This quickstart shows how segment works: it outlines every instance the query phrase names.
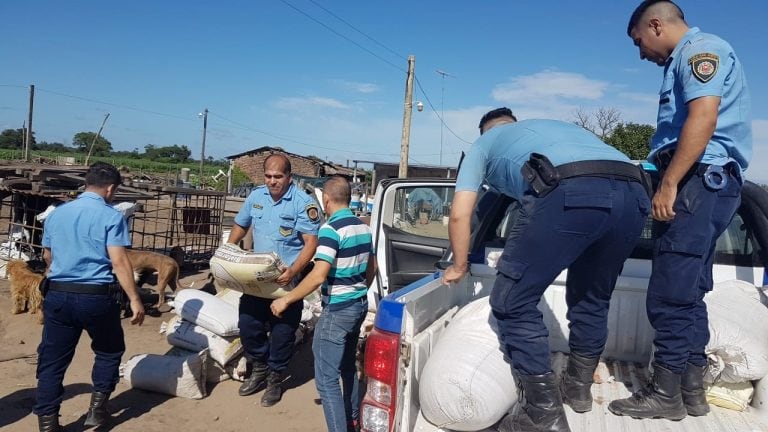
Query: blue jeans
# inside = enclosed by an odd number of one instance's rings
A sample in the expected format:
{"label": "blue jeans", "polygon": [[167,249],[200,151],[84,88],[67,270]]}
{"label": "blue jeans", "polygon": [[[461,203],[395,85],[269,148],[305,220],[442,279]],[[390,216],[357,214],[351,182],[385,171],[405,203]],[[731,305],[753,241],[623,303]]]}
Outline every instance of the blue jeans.
{"label": "blue jeans", "polygon": [[[356,373],[356,349],[361,327],[368,308],[367,300],[365,296],[360,299],[356,299],[339,305],[331,304],[325,306],[316,326],[313,342],[316,387],[321,398],[328,431],[333,432],[347,432],[347,422],[358,419],[360,402],[359,391],[359,383]],[[338,383],[341,377],[342,386]]]}
{"label": "blue jeans", "polygon": [[551,372],[547,329],[538,305],[544,292],[563,269],[567,268],[566,297],[570,333],[569,342],[570,351],[589,358],[600,357],[607,338],[607,319],[610,300],[617,279],[640,234],[651,203],[640,183],[600,178],[578,177],[562,181],[560,185],[543,198],[526,195],[523,199],[521,212],[510,232],[497,267],[498,273],[489,301],[498,323],[502,348],[516,371],[522,375],[539,375]]}
{"label": "blue jeans", "polygon": [[58,413],[63,398],[64,390],[62,383],[65,373],[74,355],[81,334],[84,329],[92,339],[91,347],[95,355],[95,359],[92,371],[93,391],[105,393],[112,393],[119,379],[119,365],[125,349],[123,329],[121,325],[119,305],[111,295],[79,294],[51,291],[46,296],[43,304],[44,320],[42,339],[38,349],[37,377],[38,381],[36,400],[33,411],[37,415],[47,415]]}

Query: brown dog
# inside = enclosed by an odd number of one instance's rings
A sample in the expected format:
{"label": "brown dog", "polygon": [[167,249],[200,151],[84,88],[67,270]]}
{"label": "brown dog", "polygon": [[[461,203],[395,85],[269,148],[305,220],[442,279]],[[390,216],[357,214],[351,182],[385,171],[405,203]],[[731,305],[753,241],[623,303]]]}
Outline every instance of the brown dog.
{"label": "brown dog", "polygon": [[146,272],[158,272],[156,290],[159,297],[156,307],[158,308],[165,304],[165,290],[166,286],[170,286],[173,292],[179,287],[178,280],[180,271],[179,265],[175,259],[162,254],[148,251],[140,250],[126,249],[128,256],[135,274],[140,274]]}
{"label": "brown dog", "polygon": [[38,323],[42,324],[43,320],[42,307],[43,298],[39,288],[40,283],[43,279],[43,275],[31,271],[27,263],[21,260],[14,260],[7,263],[6,272],[10,281],[10,285],[12,305],[11,313],[18,314],[28,310],[32,314],[40,313],[37,318]]}

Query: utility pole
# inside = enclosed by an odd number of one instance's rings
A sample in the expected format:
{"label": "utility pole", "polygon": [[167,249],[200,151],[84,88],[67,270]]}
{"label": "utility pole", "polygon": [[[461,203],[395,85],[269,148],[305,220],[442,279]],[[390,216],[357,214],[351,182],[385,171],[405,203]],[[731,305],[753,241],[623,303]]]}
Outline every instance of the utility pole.
{"label": "utility pole", "polygon": [[413,85],[415,62],[415,55],[409,55],[408,60],[408,71],[406,83],[403,123],[401,141],[399,172],[398,178],[406,178],[408,169],[408,157],[411,121],[412,107]]}
{"label": "utility pole", "polygon": [[106,122],[110,115],[110,113],[107,113],[97,133],[92,142],[90,147],[84,164],[88,167],[89,160],[96,142],[100,136],[104,126]]}
{"label": "utility pole", "polygon": [[441,70],[436,70],[436,72],[442,76],[441,93],[441,113],[440,118],[441,122],[440,135],[440,146],[439,161],[439,165],[442,166],[443,147],[444,135],[444,123],[445,125],[444,116],[444,91],[445,87],[444,84],[446,76],[452,77],[453,75]]}
{"label": "utility pole", "polygon": [[25,162],[29,160],[29,153],[31,145],[32,135],[33,108],[34,102],[34,85],[30,85],[29,107],[28,116],[28,124],[26,128],[26,132],[24,138],[24,151],[23,158]]}
{"label": "utility pole", "polygon": [[203,131],[202,140],[201,155],[199,173],[199,181],[200,187],[202,187],[203,177],[203,168],[205,157],[205,147],[207,127],[207,123],[208,111],[206,107],[203,112],[197,115],[202,116],[203,120]]}

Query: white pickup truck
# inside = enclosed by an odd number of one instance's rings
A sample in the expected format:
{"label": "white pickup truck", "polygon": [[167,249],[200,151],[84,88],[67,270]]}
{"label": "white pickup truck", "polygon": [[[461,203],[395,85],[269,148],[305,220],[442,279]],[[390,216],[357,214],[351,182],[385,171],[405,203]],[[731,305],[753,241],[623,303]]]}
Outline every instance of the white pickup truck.
{"label": "white pickup truck", "polygon": [[[437,263],[450,257],[446,220],[433,208],[419,208],[417,203],[409,203],[407,197],[418,188],[430,188],[448,204],[452,199],[455,185],[451,180],[401,179],[382,181],[378,187],[371,223],[380,271],[371,293],[377,302],[374,326],[366,340],[364,367],[367,384],[361,411],[362,431],[375,432],[450,430],[429,423],[422,415],[418,398],[419,382],[424,365],[443,331],[460,308],[475,299],[489,295],[496,275],[496,270],[486,264],[487,251],[502,248],[520,204],[509,198],[488,190],[481,195],[474,218],[470,252],[471,272],[459,283],[448,286],[441,283]],[[653,334],[645,313],[645,296],[651,268],[651,220],[618,280],[611,304],[609,322],[609,337],[600,367],[616,379],[593,385],[594,406],[590,413],[578,414],[565,407],[573,432],[611,431],[768,431],[768,378],[756,382],[752,404],[744,413],[715,407],[708,416],[690,417],[678,422],[663,420],[640,420],[612,415],[607,409],[608,402],[628,395],[647,379]],[[742,192],[742,204],[732,223],[718,241],[713,274],[715,283],[735,279],[764,286],[768,261],[768,192],[748,181]],[[539,306],[550,332],[550,346],[555,351],[553,368],[559,373],[565,366],[568,332],[564,294],[566,275],[564,271],[549,288]]]}

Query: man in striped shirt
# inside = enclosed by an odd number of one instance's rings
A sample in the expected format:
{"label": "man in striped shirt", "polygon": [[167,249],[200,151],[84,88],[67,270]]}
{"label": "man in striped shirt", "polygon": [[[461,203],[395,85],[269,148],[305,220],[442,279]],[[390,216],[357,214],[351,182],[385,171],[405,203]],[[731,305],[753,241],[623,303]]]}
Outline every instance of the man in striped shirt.
{"label": "man in striped shirt", "polygon": [[314,267],[310,274],[303,279],[299,285],[284,296],[273,301],[271,305],[272,312],[279,317],[290,304],[299,301],[322,285],[322,296],[323,310],[316,326],[313,342],[316,386],[321,397],[327,427],[330,432],[344,432],[357,430],[359,411],[359,386],[355,365],[357,344],[361,326],[367,312],[367,291],[377,269],[373,253],[371,229],[350,212],[351,187],[344,177],[332,177],[323,186],[323,203],[326,214],[331,216],[318,232],[318,245],[314,258]]}

